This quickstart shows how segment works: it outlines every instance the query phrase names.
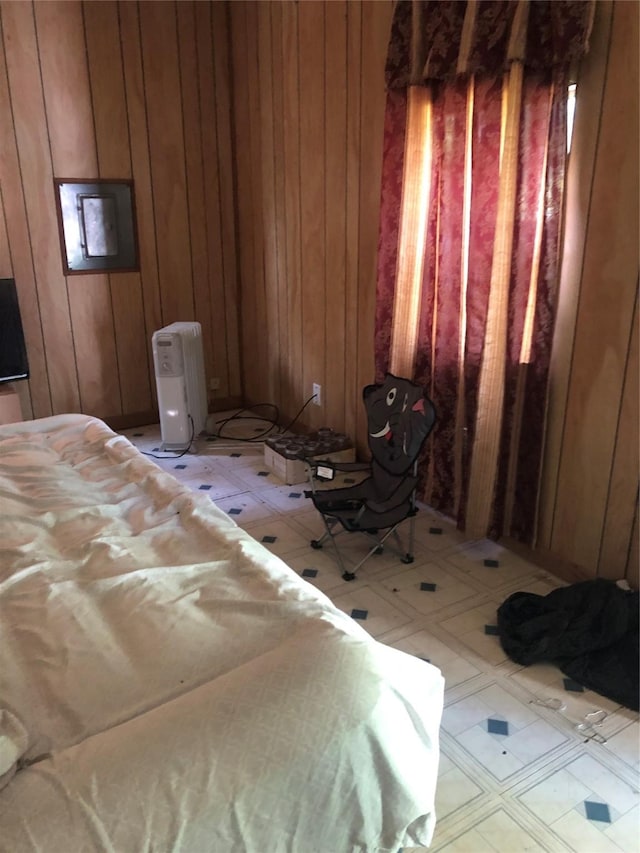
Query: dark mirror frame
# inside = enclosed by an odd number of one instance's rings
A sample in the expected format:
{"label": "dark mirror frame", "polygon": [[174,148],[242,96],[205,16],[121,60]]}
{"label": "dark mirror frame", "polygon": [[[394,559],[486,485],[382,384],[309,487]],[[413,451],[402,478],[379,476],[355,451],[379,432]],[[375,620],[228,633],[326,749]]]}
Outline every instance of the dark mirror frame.
{"label": "dark mirror frame", "polygon": [[133,180],[55,178],[54,185],[64,275],[95,273],[139,271],[139,267]]}

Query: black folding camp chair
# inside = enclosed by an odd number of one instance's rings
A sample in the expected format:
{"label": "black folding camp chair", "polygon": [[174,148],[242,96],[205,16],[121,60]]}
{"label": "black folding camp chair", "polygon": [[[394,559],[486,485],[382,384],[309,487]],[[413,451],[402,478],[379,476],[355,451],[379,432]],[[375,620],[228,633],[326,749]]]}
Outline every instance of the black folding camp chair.
{"label": "black folding camp chair", "polygon": [[[420,385],[388,373],[383,384],[368,385],[362,390],[368,423],[368,443],[372,458],[369,463],[335,463],[330,461],[306,459],[312,488],[307,494],[323,519],[325,531],[321,538],[310,542],[312,548],[321,548],[329,540],[344,580],[353,581],[359,568],[374,554],[381,553],[385,547],[397,554],[404,563],[413,563],[414,520],[416,513],[417,458],[435,422],[435,408]],[[359,533],[369,541],[369,549],[359,561],[348,566],[337,542],[338,537],[346,533]],[[355,485],[341,488],[321,488],[335,478],[336,473],[355,474],[365,477]],[[408,521],[408,547],[403,546],[397,527]]]}

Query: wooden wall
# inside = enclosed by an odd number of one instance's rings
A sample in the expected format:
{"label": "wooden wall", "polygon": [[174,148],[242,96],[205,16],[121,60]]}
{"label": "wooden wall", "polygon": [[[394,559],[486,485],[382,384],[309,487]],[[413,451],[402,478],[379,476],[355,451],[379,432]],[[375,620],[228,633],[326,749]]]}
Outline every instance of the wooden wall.
{"label": "wooden wall", "polygon": [[565,246],[552,367],[550,409],[540,520],[539,548],[577,567],[579,573],[616,579],[626,577],[638,587],[638,325],[639,145],[638,3],[600,1],[597,6],[591,50],[580,70],[574,136],[568,172]]}
{"label": "wooden wall", "polygon": [[241,285],[243,374],[246,398],[252,402],[273,401],[291,419],[311,395],[314,381],[322,386],[322,406],[308,405],[300,419],[309,429],[325,425],[345,431],[365,445],[361,388],[373,379],[373,330],[384,105],[384,66],[393,5],[390,1],[363,2],[330,2],[272,3],[252,2],[230,3],[238,191],[238,239]]}
{"label": "wooden wall", "polygon": [[[154,419],[154,383],[150,341],[154,330],[175,320],[199,320],[203,328],[207,377],[220,379],[219,397],[241,399],[240,372],[227,7],[225,3],[157,2],[1,2],[0,109],[0,275],[16,277],[31,368],[31,380],[19,385],[25,417],[79,410],[121,423]],[[141,272],[64,276],[54,201],[53,178],[134,178]]]}

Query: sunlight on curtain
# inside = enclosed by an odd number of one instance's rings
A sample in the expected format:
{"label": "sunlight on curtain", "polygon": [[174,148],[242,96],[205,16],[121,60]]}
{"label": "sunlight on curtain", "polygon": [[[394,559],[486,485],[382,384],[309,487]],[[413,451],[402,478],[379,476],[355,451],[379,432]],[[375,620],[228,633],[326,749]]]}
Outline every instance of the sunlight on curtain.
{"label": "sunlight on curtain", "polygon": [[474,446],[468,494],[466,529],[470,536],[485,536],[489,526],[495,489],[497,464],[502,424],[509,296],[516,201],[520,112],[522,88],[522,64],[514,61],[511,66],[503,93],[506,114],[501,137],[500,179],[497,217],[484,349],[480,375]]}
{"label": "sunlight on curtain", "polygon": [[418,334],[418,319],[421,299],[427,215],[430,199],[431,151],[431,93],[428,87],[409,87],[407,128],[404,167],[402,204],[400,218],[400,232],[394,308],[394,323],[391,336],[390,371],[396,375],[409,377],[413,375]]}
{"label": "sunlight on curtain", "polygon": [[475,537],[509,535],[529,542],[534,535],[558,269],[567,139],[567,91],[570,67],[586,52],[593,15],[592,0],[564,0],[555,4],[528,2],[455,2],[448,0],[400,0],[396,3],[386,67],[387,96],[378,259],[375,352],[378,381],[387,369],[426,386],[439,417],[420,466],[420,497]]}

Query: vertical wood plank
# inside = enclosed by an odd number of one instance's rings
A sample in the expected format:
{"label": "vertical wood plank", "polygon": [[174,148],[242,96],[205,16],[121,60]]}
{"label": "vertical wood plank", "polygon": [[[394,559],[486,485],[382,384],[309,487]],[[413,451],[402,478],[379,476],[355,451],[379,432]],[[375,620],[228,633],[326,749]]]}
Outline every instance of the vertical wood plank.
{"label": "vertical wood plank", "polygon": [[[123,180],[131,178],[132,173],[123,61],[121,52],[120,29],[117,3],[110,0],[100,3],[85,2],[83,6],[85,31],[98,160],[99,177]],[[139,273],[115,273],[108,276],[113,316],[117,366],[123,413],[127,414],[150,410],[152,405],[148,358],[144,330],[144,312],[141,280]]]}
{"label": "vertical wood plank", "polygon": [[2,207],[2,236],[0,240],[0,268],[2,277],[15,277],[31,375],[27,383],[21,383],[20,395],[24,418],[45,417],[52,413],[50,393],[44,347],[31,252],[31,248],[12,112],[10,102],[2,22],[2,5],[0,5],[0,43],[3,47],[0,57],[0,201]]}
{"label": "vertical wood plank", "polygon": [[122,407],[116,357],[112,306],[108,275],[75,275],[68,277],[67,285],[77,366],[82,411],[103,418],[121,414]]}
{"label": "vertical wood plank", "polygon": [[80,0],[53,0],[45,3],[35,3],[34,7],[41,66],[46,115],[54,174],[58,178],[81,178],[97,176],[96,142],[86,54],[82,6]]}
{"label": "vertical wood plank", "polygon": [[[251,225],[254,242],[252,279],[254,285],[247,291],[247,297],[255,301],[255,336],[252,340],[248,339],[245,354],[245,365],[253,364],[257,366],[246,386],[249,400],[254,403],[268,402],[273,378],[269,377],[270,367],[270,336],[272,332],[267,323],[267,300],[265,276],[263,217],[262,146],[260,115],[259,81],[261,70],[259,64],[258,29],[258,2],[246,3],[247,61],[247,90],[239,95],[247,98],[250,121],[249,137],[241,143],[249,146],[250,179],[252,191]],[[243,294],[243,306],[246,301]]]}
{"label": "vertical wood plank", "polygon": [[162,319],[157,254],[157,245],[150,165],[150,159],[143,71],[140,26],[137,3],[127,2],[118,4],[123,69],[127,108],[127,118],[130,136],[131,166],[135,189],[139,260],[140,265],[141,298],[145,321],[139,332],[146,345],[146,363],[152,402],[156,406],[156,389],[152,353],[152,333],[162,326]]}
{"label": "vertical wood plank", "polygon": [[113,273],[109,276],[112,308],[114,317],[114,329],[119,381],[123,415],[151,411],[154,405],[151,384],[151,375],[146,337],[143,296],[140,274],[136,272],[128,273]]}
{"label": "vertical wood plank", "polygon": [[83,9],[87,56],[97,152],[98,172],[99,177],[124,180],[131,178],[131,162],[123,69],[121,54],[117,3],[112,0],[102,0],[102,2],[83,2]]}
{"label": "vertical wood plank", "polygon": [[271,26],[271,4],[257,3],[258,48],[258,89],[260,124],[262,197],[262,228],[264,243],[265,320],[268,330],[268,361],[264,387],[266,393],[264,401],[273,402],[280,399],[281,354],[279,332],[279,317],[280,313],[277,250],[274,163],[275,159],[274,142],[274,131]]}
{"label": "vertical wood plank", "polygon": [[636,4],[615,3],[612,25],[612,48],[608,65],[600,136],[593,180],[593,203],[588,227],[570,387],[567,404],[565,432],[565,447],[560,466],[552,548],[595,574],[597,569],[625,365],[636,290],[638,263],[638,101],[637,56],[638,10]]}
{"label": "vertical wood plank", "polygon": [[189,242],[185,158],[175,2],[146,1],[139,5],[141,29],[145,100],[147,105],[147,116],[157,253],[163,325],[177,321],[189,321],[194,319],[194,299],[190,260],[191,250]]}
{"label": "vertical wood plank", "polygon": [[[80,410],[80,402],[68,298],[61,260],[58,227],[53,199],[53,171],[45,108],[33,7],[28,3],[5,3],[2,7],[3,31],[16,142],[29,234],[39,313],[47,321],[42,326],[51,399],[52,413]],[[43,193],[51,202],[43,205]]]}
{"label": "vertical wood plank", "polygon": [[289,333],[290,321],[287,310],[288,298],[286,238],[285,162],[284,155],[284,90],[285,84],[283,66],[283,4],[275,3],[270,5],[271,17],[271,55],[272,77],[273,129],[274,210],[275,222],[275,279],[277,283],[277,296],[278,312],[277,316],[278,340],[280,353],[279,362],[279,400],[282,411],[296,411],[301,404],[296,390],[292,387],[290,370]]}
{"label": "vertical wood plank", "polygon": [[[325,312],[325,344],[324,395],[326,424],[343,430],[345,398],[345,372],[347,364],[345,330],[346,308],[346,196],[347,178],[346,149],[347,127],[347,29],[347,4],[343,2],[326,3],[326,42],[330,49],[325,58],[326,119],[325,124],[326,173],[325,187],[326,223]],[[357,400],[352,398],[351,405],[357,405]]]}
{"label": "vertical wood plank", "polygon": [[229,46],[230,28],[228,3],[215,1],[212,5],[212,21],[215,88],[215,117],[217,132],[221,247],[224,296],[224,317],[220,317],[226,332],[227,389],[230,396],[235,397],[242,394],[242,386],[240,365],[238,272],[235,227],[234,174],[235,163],[231,132],[232,128],[230,61]]}
{"label": "vertical wood plank", "polygon": [[[298,6],[299,22],[300,88],[304,95],[300,101],[299,112],[300,134],[300,166],[302,325],[303,354],[302,389],[306,400],[315,381],[325,387],[325,277],[326,243],[325,176],[326,170],[324,130],[326,120],[324,88],[325,84],[325,3],[305,3]],[[320,407],[311,404],[307,410],[307,422],[314,428],[322,426],[325,418],[324,406]]]}
{"label": "vertical wood plank", "polygon": [[[97,153],[85,39],[82,4],[78,2],[52,2],[35,4],[35,16],[40,48],[46,114],[55,177],[89,179],[98,175]],[[67,276],[67,287],[81,406],[83,410],[102,417],[122,412],[114,336],[113,315],[108,276],[104,274]],[[40,37],[55,31],[57,38]]]}
{"label": "vertical wood plank", "polygon": [[[200,105],[200,61],[196,19],[196,3],[186,2],[179,5],[178,28],[181,90],[184,128],[189,227],[191,247],[191,265],[194,295],[195,315],[201,324],[206,380],[214,376],[213,340],[214,336],[211,313],[211,293],[209,285],[207,220],[205,198],[204,162],[202,144],[202,117]],[[207,52],[206,31],[201,34]],[[210,79],[205,91],[210,94]]]}
{"label": "vertical wood plank", "polygon": [[289,407],[288,412],[290,420],[295,416],[308,397],[302,378],[302,291],[300,197],[300,162],[299,85],[298,4],[287,3],[281,6],[282,13],[283,103],[283,146],[285,242],[284,248],[286,269],[285,304],[288,332],[288,362],[283,383],[288,390]]}
{"label": "vertical wood plank", "polygon": [[602,546],[598,562],[598,576],[615,580],[625,577],[632,542],[631,537],[638,504],[638,479],[639,465],[638,438],[640,434],[639,417],[639,389],[640,385],[638,333],[638,305],[637,296],[631,329],[631,342],[628,350],[622,398],[616,434],[613,460],[609,490],[606,501]]}
{"label": "vertical wood plank", "polygon": [[[360,271],[358,297],[358,329],[357,382],[360,389],[374,379],[374,335],[378,239],[385,98],[384,93],[384,69],[393,5],[388,2],[383,4],[364,4],[362,24],[362,94],[361,123],[366,132],[362,137],[360,183],[360,231],[359,236],[360,258]],[[359,447],[366,444],[366,416],[364,408],[360,402],[357,417],[357,432]]]}
{"label": "vertical wood plank", "polygon": [[247,61],[248,42],[247,27],[247,3],[231,4],[230,11],[231,45],[231,56],[234,84],[234,124],[235,128],[234,143],[237,180],[238,260],[241,313],[240,338],[240,354],[243,372],[244,390],[247,399],[257,401],[259,384],[256,379],[255,358],[257,331],[257,313],[253,291],[255,284],[253,274],[254,266],[255,238],[252,222],[254,204],[251,177],[251,119],[248,101],[245,94],[250,84]]}
{"label": "vertical wood plank", "polygon": [[229,393],[227,366],[227,354],[225,316],[225,294],[223,277],[221,226],[220,189],[218,162],[218,147],[215,116],[215,79],[214,75],[211,9],[209,4],[196,3],[196,36],[198,48],[198,57],[200,96],[201,130],[203,164],[206,235],[208,251],[207,286],[209,297],[209,327],[212,333],[212,375],[220,379],[219,394],[226,397]]}
{"label": "vertical wood plank", "polygon": [[[345,390],[344,413],[345,430],[354,443],[358,440],[357,423],[359,408],[362,404],[358,373],[358,299],[360,252],[359,240],[360,228],[360,186],[361,106],[362,2],[347,3],[348,22],[347,35],[347,126],[346,130],[347,160],[346,191],[346,230],[345,335]],[[368,445],[360,441],[356,445],[362,458],[368,458]]]}
{"label": "vertical wood plank", "polygon": [[588,222],[592,203],[592,184],[600,127],[604,86],[609,48],[613,3],[609,0],[596,3],[595,17],[589,52],[581,64],[577,88],[577,97],[572,146],[568,164],[564,221],[563,248],[549,376],[548,409],[538,515],[537,545],[543,549],[551,549],[560,462],[562,455],[566,405],[571,376],[571,366]]}

